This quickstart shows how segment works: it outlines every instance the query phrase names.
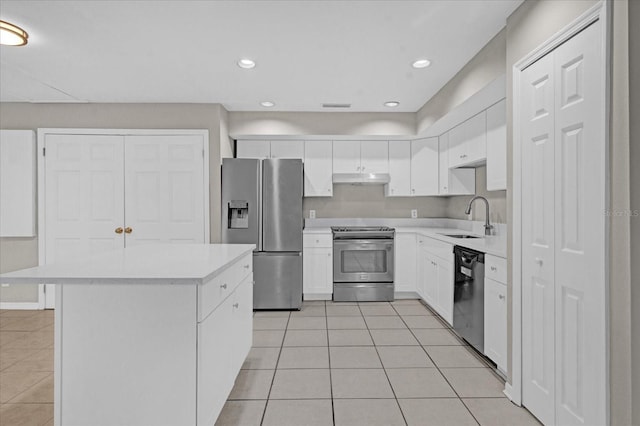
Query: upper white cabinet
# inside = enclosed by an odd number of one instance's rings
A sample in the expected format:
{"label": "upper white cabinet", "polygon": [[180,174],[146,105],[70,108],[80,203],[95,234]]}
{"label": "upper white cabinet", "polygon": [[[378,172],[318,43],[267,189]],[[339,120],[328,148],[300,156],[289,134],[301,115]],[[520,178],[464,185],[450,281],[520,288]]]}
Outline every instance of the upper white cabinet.
{"label": "upper white cabinet", "polygon": [[507,167],[506,132],[506,100],[502,100],[486,110],[486,155],[487,177],[487,190],[507,190]]}
{"label": "upper white cabinet", "polygon": [[304,142],[301,140],[237,140],[236,157],[241,158],[270,159],[287,158],[300,159],[304,159]]}
{"label": "upper white cabinet", "polygon": [[32,237],[36,235],[35,224],[35,184],[36,176],[35,169],[36,157],[35,136],[33,131],[27,130],[0,130],[0,237]]}
{"label": "upper white cabinet", "polygon": [[480,164],[484,162],[486,158],[486,110],[478,114],[450,130],[449,135],[449,168],[465,166],[472,166]]}
{"label": "upper white cabinet", "polygon": [[411,141],[405,141],[389,141],[389,168],[390,182],[385,187],[385,196],[411,196]]}
{"label": "upper white cabinet", "polygon": [[439,148],[437,136],[431,138],[419,139],[411,142],[411,195],[418,196],[423,196],[438,195],[439,191],[439,183],[438,179],[439,171]]}
{"label": "upper white cabinet", "polygon": [[475,193],[475,168],[467,168],[449,169],[449,131],[439,137],[439,195],[466,195]]}
{"label": "upper white cabinet", "polygon": [[332,164],[332,141],[312,140],[304,141],[304,197],[332,196],[333,183],[332,182],[332,175],[333,171]]}
{"label": "upper white cabinet", "polygon": [[263,159],[270,158],[271,149],[269,141],[259,140],[238,140],[236,144],[236,158],[248,158]]}
{"label": "upper white cabinet", "polygon": [[389,166],[388,141],[333,141],[333,173],[389,173]]}

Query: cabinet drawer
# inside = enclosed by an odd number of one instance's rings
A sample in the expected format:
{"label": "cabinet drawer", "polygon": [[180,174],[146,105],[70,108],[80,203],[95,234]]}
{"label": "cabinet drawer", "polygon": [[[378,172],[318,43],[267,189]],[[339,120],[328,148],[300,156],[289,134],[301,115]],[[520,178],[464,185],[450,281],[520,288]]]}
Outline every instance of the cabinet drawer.
{"label": "cabinet drawer", "polygon": [[331,234],[303,234],[303,247],[316,248],[332,248],[333,240]]}
{"label": "cabinet drawer", "polygon": [[453,262],[453,246],[448,243],[418,234],[417,241],[418,239],[418,246],[431,254],[440,258],[448,262]]}
{"label": "cabinet drawer", "polygon": [[219,275],[214,278],[210,281],[198,287],[198,321],[201,322],[232,293],[239,284],[243,278],[252,272],[252,262],[248,255],[237,261]]}
{"label": "cabinet drawer", "polygon": [[501,283],[506,284],[507,282],[507,263],[506,259],[490,255],[485,255],[485,276]]}

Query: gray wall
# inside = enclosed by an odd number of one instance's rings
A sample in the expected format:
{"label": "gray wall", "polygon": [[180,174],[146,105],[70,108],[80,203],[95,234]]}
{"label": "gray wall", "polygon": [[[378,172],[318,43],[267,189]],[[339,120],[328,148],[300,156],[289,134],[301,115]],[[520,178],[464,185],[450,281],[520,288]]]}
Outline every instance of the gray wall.
{"label": "gray wall", "polygon": [[[487,191],[486,186],[486,167],[476,168],[476,195],[484,196],[489,201],[490,209],[490,221],[493,223],[506,223],[507,208],[506,199],[506,191]],[[446,217],[458,219],[468,219],[464,212],[472,196],[456,196],[449,198],[447,206]],[[484,221],[486,216],[485,206],[482,202],[475,201],[472,207],[472,220]]]}
{"label": "gray wall", "polygon": [[[630,1],[628,18],[629,38],[629,91],[630,104],[629,115],[632,119],[630,125],[630,178],[630,212],[640,212],[640,119],[640,58],[640,25],[640,1]],[[631,424],[640,425],[640,260],[640,216],[632,215],[630,219],[630,257],[633,261],[631,263],[631,296],[630,300],[631,310],[631,330],[632,354],[631,358],[632,400],[633,411]]]}
{"label": "gray wall", "polygon": [[[0,129],[70,128],[177,129],[209,129],[210,165],[210,186],[211,242],[220,242],[220,144],[221,136],[220,120],[222,107],[218,104],[62,104],[0,103]],[[0,238],[0,271],[5,272],[37,265],[38,260],[37,239]],[[4,302],[37,302],[37,288],[33,286],[13,286],[0,288],[0,299]]]}

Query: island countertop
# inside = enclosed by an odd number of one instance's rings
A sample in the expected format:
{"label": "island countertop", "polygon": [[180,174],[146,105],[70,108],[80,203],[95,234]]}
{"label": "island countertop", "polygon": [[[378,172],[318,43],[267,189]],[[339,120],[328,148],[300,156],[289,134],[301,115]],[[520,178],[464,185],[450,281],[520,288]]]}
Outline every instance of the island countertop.
{"label": "island countertop", "polygon": [[255,245],[249,244],[158,244],[156,245],[144,245],[116,250],[90,256],[85,259],[73,262],[48,264],[12,272],[0,275],[0,282],[10,284],[30,284],[37,283],[60,284],[106,284],[110,283],[147,284],[202,284],[221,273],[237,260],[254,250]]}

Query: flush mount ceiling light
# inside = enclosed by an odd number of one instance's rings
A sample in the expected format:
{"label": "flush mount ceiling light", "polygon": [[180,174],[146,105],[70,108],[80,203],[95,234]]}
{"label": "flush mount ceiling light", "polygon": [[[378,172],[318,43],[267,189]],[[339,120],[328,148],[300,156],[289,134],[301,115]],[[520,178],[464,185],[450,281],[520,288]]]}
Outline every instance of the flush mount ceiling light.
{"label": "flush mount ceiling light", "polygon": [[400,105],[401,104],[397,101],[388,101],[384,103],[384,106],[389,107],[396,107]]}
{"label": "flush mount ceiling light", "polygon": [[266,107],[271,107],[275,106],[275,103],[270,101],[264,101],[260,103],[261,106]]}
{"label": "flush mount ceiling light", "polygon": [[245,58],[238,60],[237,65],[241,68],[246,69],[250,69],[255,67],[256,65],[254,61],[250,59],[246,58]]}
{"label": "flush mount ceiling light", "polygon": [[26,31],[15,25],[9,23],[5,21],[0,20],[0,45],[17,46],[22,46],[27,44],[28,40],[28,35]]}
{"label": "flush mount ceiling light", "polygon": [[418,59],[412,63],[412,67],[418,69],[424,68],[428,67],[431,63],[431,61],[427,59]]}

